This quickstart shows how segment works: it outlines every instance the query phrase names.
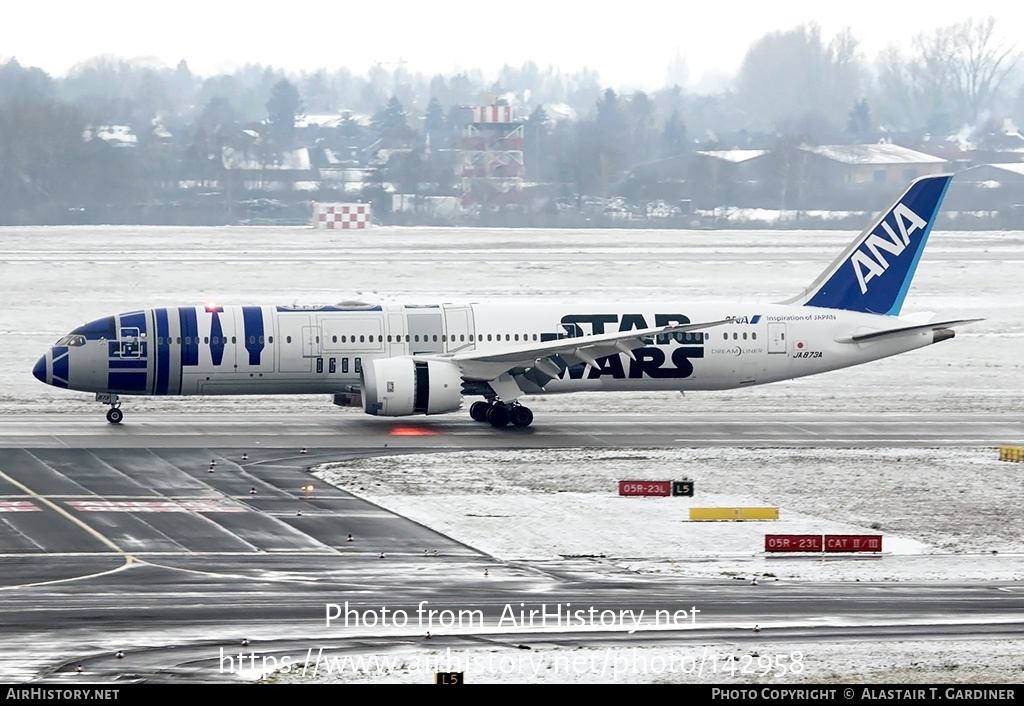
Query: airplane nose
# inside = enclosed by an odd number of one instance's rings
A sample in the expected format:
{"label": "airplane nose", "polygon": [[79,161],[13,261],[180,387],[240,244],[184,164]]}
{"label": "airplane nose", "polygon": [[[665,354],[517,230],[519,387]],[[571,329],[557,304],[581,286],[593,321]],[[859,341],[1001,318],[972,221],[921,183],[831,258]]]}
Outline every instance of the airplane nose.
{"label": "airplane nose", "polygon": [[46,383],[47,363],[46,356],[44,355],[38,360],[33,369],[33,376],[41,382]]}

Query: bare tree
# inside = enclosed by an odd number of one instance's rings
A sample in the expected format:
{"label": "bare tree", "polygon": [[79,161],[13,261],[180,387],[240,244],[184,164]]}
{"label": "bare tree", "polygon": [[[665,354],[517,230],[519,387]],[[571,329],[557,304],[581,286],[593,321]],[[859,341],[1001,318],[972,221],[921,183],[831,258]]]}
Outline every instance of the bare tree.
{"label": "bare tree", "polygon": [[908,57],[896,46],[888,47],[879,57],[878,72],[879,84],[886,117],[908,128],[926,127],[933,130],[948,131],[963,123],[976,124],[983,113],[993,107],[999,97],[1003,83],[1020,59],[1014,45],[1001,42],[995,35],[995,19],[971,20],[916,35],[912,43],[914,54]]}
{"label": "bare tree", "polygon": [[811,24],[765,35],[750,47],[741,66],[737,79],[737,100],[746,111],[750,128],[762,130],[777,129],[784,125],[798,125],[824,121],[836,128],[843,124],[851,97],[860,95],[865,75],[855,39],[848,29],[826,44],[817,25]]}
{"label": "bare tree", "polygon": [[951,27],[955,49],[953,53],[950,80],[950,86],[953,98],[972,124],[976,123],[981,112],[990,106],[1007,76],[1013,69],[1020,58],[1013,44],[1007,45],[999,41],[994,35],[995,19],[991,17],[976,22],[971,19]]}

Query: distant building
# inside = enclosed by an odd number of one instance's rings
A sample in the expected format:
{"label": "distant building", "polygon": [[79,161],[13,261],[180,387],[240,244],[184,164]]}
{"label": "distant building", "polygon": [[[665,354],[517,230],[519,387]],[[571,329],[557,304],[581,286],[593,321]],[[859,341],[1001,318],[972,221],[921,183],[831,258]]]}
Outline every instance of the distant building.
{"label": "distant building", "polygon": [[138,143],[138,138],[130,126],[124,125],[103,125],[87,128],[83,134],[83,140],[88,142],[94,139],[99,139],[113,146],[122,147],[135,147]]}
{"label": "distant building", "polygon": [[941,173],[949,168],[945,159],[894,144],[868,144],[864,145],[844,145],[800,146],[798,150],[808,156],[810,162],[808,171],[834,183],[857,184],[903,184],[919,176]]}
{"label": "distant building", "polygon": [[256,148],[246,150],[229,147],[223,147],[221,156],[223,166],[229,176],[242,183],[246,189],[279,191],[286,190],[312,190],[318,187],[318,175],[311,165],[309,151],[306,147],[280,153],[264,152]]}
{"label": "distant building", "polygon": [[1024,187],[1024,162],[1015,162],[1011,163],[985,164],[974,166],[957,173],[956,181],[970,183],[985,188],[997,188],[1003,186]]}

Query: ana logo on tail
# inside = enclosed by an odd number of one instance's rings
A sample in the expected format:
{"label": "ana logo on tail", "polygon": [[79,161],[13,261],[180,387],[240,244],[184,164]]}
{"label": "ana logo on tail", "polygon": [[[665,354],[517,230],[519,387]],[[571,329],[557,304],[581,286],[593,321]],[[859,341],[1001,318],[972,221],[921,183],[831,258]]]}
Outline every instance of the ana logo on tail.
{"label": "ana logo on tail", "polygon": [[887,240],[876,232],[872,233],[865,241],[862,248],[855,251],[850,259],[862,294],[867,294],[868,283],[872,278],[880,276],[889,268],[889,262],[880,251],[885,251],[897,257],[901,255],[910,241],[910,235],[917,231],[926,227],[927,222],[901,202],[892,211],[893,218],[899,230],[899,236],[885,219],[880,224],[888,236]]}
{"label": "ana logo on tail", "polygon": [[783,303],[881,314],[898,315],[947,188],[952,177],[947,174],[921,177],[910,183],[906,190],[863,231],[848,247],[802,294]]}

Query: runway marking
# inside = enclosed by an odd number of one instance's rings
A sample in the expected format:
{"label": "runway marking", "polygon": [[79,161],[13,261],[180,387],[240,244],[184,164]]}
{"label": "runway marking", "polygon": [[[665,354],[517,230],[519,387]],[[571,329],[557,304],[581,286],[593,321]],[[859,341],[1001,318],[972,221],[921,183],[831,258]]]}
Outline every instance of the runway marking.
{"label": "runway marking", "polygon": [[53,510],[88,533],[115,552],[121,554],[127,553],[105,536],[60,506],[43,496],[36,493],[26,486],[0,470],[0,478],[2,478],[21,490],[25,493]]}
{"label": "runway marking", "polygon": [[39,512],[43,510],[30,501],[0,501],[0,513],[11,512]]}
{"label": "runway marking", "polygon": [[[209,577],[239,579],[248,582],[256,580],[274,583],[298,583],[302,584],[315,583],[319,581],[319,577],[299,578],[286,578],[262,575],[256,577],[249,575],[243,575],[213,571],[193,569],[165,565],[139,559],[135,559],[138,563],[157,568],[189,574]],[[324,552],[324,554],[341,554],[341,552]]]}
{"label": "runway marking", "polygon": [[210,501],[172,502],[150,501],[93,501],[65,501],[67,505],[80,512],[110,512],[149,513],[172,512],[201,513],[241,513],[248,512],[246,508],[240,505],[225,505]]}
{"label": "runway marking", "polygon": [[[124,563],[120,566],[109,570],[77,576],[38,582],[6,586],[0,586],[0,591],[43,586],[65,583],[95,578],[120,572],[126,569],[135,562],[134,558],[129,554],[123,554],[124,558]],[[101,554],[98,556],[109,556],[109,554]],[[78,555],[70,554],[67,556],[82,556]]]}

